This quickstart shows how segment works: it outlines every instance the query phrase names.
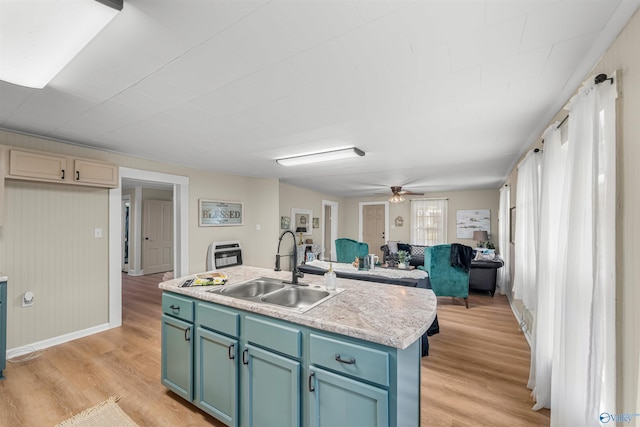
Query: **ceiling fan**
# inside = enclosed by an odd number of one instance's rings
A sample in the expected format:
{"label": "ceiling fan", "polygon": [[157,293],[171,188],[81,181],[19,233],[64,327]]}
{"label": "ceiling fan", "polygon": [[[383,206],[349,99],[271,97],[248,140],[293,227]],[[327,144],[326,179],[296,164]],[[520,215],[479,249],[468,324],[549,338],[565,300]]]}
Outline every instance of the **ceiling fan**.
{"label": "ceiling fan", "polygon": [[406,195],[424,195],[424,193],[419,193],[408,191],[403,191],[401,186],[391,186],[392,195],[389,197],[388,201],[392,203],[400,203],[404,201],[405,200],[403,196]]}

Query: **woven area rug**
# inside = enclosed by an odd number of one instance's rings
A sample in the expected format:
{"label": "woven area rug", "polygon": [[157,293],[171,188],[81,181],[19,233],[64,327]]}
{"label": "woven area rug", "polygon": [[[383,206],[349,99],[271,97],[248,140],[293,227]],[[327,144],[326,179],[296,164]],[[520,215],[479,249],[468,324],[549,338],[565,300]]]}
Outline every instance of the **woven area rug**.
{"label": "woven area rug", "polygon": [[101,403],[78,414],[73,417],[58,424],[54,427],[138,427],[136,423],[132,421],[130,417],[122,410],[116,402],[121,398],[114,396]]}

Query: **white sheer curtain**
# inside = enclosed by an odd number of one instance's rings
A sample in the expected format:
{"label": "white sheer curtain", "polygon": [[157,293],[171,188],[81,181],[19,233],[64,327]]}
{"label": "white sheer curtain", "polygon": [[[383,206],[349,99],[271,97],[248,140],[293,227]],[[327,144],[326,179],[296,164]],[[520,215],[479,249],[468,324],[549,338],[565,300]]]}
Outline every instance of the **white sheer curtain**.
{"label": "white sheer curtain", "polygon": [[421,200],[411,200],[411,222],[410,243],[418,245],[426,245],[430,246],[447,243],[447,215],[448,199],[437,199]]}
{"label": "white sheer curtain", "polygon": [[564,264],[556,294],[551,390],[551,426],[577,425],[586,426],[599,426],[599,414],[603,412],[616,413],[615,398],[616,377],[615,364],[616,333],[615,328],[615,237],[616,233],[615,218],[615,99],[617,95],[616,85],[606,81],[599,85],[587,84],[570,102],[569,138],[562,210],[566,208],[566,226],[560,224],[560,233],[566,235],[565,256],[561,258]]}
{"label": "white sheer curtain", "polygon": [[563,249],[566,245],[566,240],[561,231],[566,229],[567,218],[562,215],[564,173],[566,165],[567,144],[562,145],[561,132],[556,122],[544,133],[544,152],[542,158],[543,167],[541,176],[539,230],[536,285],[537,293],[537,300],[533,314],[534,323],[531,336],[531,354],[530,375],[528,385],[536,402],[533,409],[550,408],[551,402],[551,376],[553,351],[554,321],[556,291],[562,284],[564,253]]}
{"label": "white sheer curtain", "polygon": [[504,262],[504,266],[498,270],[497,282],[500,294],[506,295],[511,293],[510,272],[510,186],[505,186],[500,189],[500,196],[498,217],[499,239],[498,243],[501,255]]}
{"label": "white sheer curtain", "polygon": [[527,308],[534,309],[536,301],[536,266],[539,216],[540,161],[542,153],[531,151],[518,167],[518,173],[516,199],[515,250],[515,268],[513,288],[515,298],[520,299]]}

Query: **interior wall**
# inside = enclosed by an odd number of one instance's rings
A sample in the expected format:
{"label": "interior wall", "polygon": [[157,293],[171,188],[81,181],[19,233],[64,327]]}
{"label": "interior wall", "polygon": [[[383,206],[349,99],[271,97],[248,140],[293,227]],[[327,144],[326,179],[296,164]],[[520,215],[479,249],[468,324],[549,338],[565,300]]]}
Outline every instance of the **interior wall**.
{"label": "interior wall", "polygon": [[[108,232],[108,189],[64,185],[62,194],[71,193],[74,197],[60,197],[68,202],[59,208],[82,213],[94,209],[82,218],[93,219],[107,218],[102,225],[104,250],[86,250],[79,253],[66,251],[67,247],[88,245],[84,240],[89,232],[93,244],[93,225],[79,220],[50,222],[49,218],[64,217],[65,210],[58,214],[53,213],[38,223],[49,225],[39,229],[38,237],[17,242],[13,237],[14,230],[26,230],[34,220],[30,216],[15,214],[0,227],[0,270],[9,277],[8,296],[8,349],[15,348],[108,324]],[[102,151],[0,129],[0,144],[16,147],[70,155],[114,163],[124,167],[189,177],[189,273],[205,271],[207,247],[213,241],[239,239],[244,248],[243,257],[244,264],[272,268],[279,225],[279,188],[277,179],[240,177]],[[200,198],[244,202],[244,225],[229,227],[198,227],[198,202]],[[42,207],[36,203],[60,192],[52,190],[54,184],[33,182],[27,187],[13,184],[6,180],[11,196],[6,193],[3,206],[4,213],[28,211],[35,206],[48,213],[49,207]],[[64,296],[64,303],[55,306],[56,310],[45,310],[44,304],[50,304],[47,297],[40,299],[42,292],[33,290],[37,300],[31,309],[20,309],[21,294],[35,283],[51,284],[57,295]],[[72,264],[25,262],[4,254],[21,254],[24,261],[33,258],[31,254],[40,253],[64,256]],[[33,199],[31,190],[43,192],[40,199]],[[92,289],[91,298],[80,298],[88,288]],[[96,191],[105,198],[97,203],[94,195]],[[79,319],[77,312],[86,312],[92,315]],[[84,268],[91,269],[91,274],[83,274]],[[120,238],[121,229],[113,230]],[[273,246],[269,255],[264,251]]]}
{"label": "interior wall", "polygon": [[[36,342],[90,328],[106,323],[108,319],[108,214],[108,190],[51,183],[45,184],[7,179],[5,183],[5,221],[0,230],[0,268],[8,277],[8,293],[7,344],[9,348]],[[34,292],[34,306],[21,308],[22,295],[27,291]],[[103,230],[102,238],[94,238],[94,231],[97,227]]]}
{"label": "interior wall", "polygon": [[[637,309],[640,304],[640,291],[637,286],[640,281],[640,250],[636,242],[640,240],[640,229],[637,218],[640,207],[640,172],[637,167],[640,162],[640,122],[637,118],[640,114],[640,57],[637,53],[637,47],[640,40],[640,10],[632,18],[590,73],[584,79],[602,73],[610,75],[617,70],[619,95],[617,107],[617,198],[616,273],[617,347],[617,413],[637,413],[640,400],[640,336],[637,332],[640,328],[640,315]],[[517,171],[514,170],[507,182],[511,187],[512,206],[515,206]],[[567,111],[560,111],[550,124],[565,117]],[[640,426],[640,417],[633,417],[631,425]],[[538,139],[531,148],[542,147],[541,143]]]}
{"label": "interior wall", "polygon": [[[498,224],[499,190],[490,190],[475,190],[448,192],[427,193],[423,196],[405,197],[405,201],[399,204],[389,203],[389,235],[387,240],[405,242],[410,242],[411,218],[411,206],[410,199],[439,198],[448,198],[447,230],[447,243],[459,243],[474,247],[478,244],[471,239],[456,238],[456,214],[458,210],[465,210],[486,209],[490,210],[491,220],[491,240],[498,250]],[[359,202],[386,201],[387,197],[370,198],[354,198],[346,199],[344,205],[345,215],[343,228],[344,234],[340,237],[347,237],[358,240],[359,216]],[[397,217],[402,217],[403,221],[402,227],[395,226],[395,221]]]}
{"label": "interior wall", "polygon": [[[297,187],[281,182],[279,185],[280,192],[278,226],[279,234],[285,230],[280,229],[280,216],[286,216],[291,219],[291,208],[310,210],[312,211],[312,218],[322,218],[322,201],[326,200],[335,202],[339,204],[338,235],[340,238],[343,228],[343,214],[342,203],[343,199],[330,195]],[[312,235],[303,235],[303,239],[313,239],[313,243],[322,244],[323,238],[322,233],[322,227],[312,228]],[[292,252],[293,244],[290,238],[286,238],[282,241],[280,252],[284,254]],[[271,267],[273,267],[278,243],[276,239],[271,252]],[[290,264],[287,258],[283,258],[281,266],[283,270],[290,269]]]}

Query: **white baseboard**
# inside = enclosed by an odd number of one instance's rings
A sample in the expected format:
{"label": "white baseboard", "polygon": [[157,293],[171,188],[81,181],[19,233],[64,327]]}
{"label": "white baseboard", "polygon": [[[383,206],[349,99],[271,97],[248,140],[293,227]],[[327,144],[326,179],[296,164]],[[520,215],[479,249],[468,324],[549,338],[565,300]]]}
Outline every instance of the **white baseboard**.
{"label": "white baseboard", "polygon": [[133,270],[129,270],[128,275],[133,276],[140,276],[144,275],[144,271],[142,270],[137,271]]}
{"label": "white baseboard", "polygon": [[510,306],[515,317],[518,323],[520,329],[523,333],[528,343],[530,348],[532,348],[532,339],[530,331],[526,326],[524,319],[520,315],[513,302],[512,295],[506,294]]}
{"label": "white baseboard", "polygon": [[91,335],[108,330],[110,325],[106,323],[104,324],[95,326],[90,328],[55,337],[16,348],[10,349],[7,350],[7,359],[30,353],[34,351],[43,349],[71,341]]}

